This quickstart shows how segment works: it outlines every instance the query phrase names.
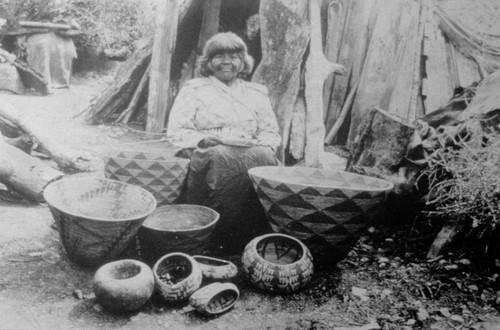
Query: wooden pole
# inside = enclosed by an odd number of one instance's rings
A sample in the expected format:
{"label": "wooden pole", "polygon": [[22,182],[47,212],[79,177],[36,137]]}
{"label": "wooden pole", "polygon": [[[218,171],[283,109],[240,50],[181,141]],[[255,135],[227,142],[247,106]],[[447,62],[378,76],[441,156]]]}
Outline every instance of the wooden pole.
{"label": "wooden pole", "polygon": [[175,46],[178,24],[179,0],[165,0],[158,2],[156,25],[151,63],[151,69],[149,85],[147,122],[146,127],[146,132],[153,133],[160,132],[164,127],[169,101],[171,95],[169,87],[170,83],[170,75],[171,61]]}
{"label": "wooden pole", "polygon": [[305,94],[307,110],[306,111],[306,141],[304,157],[306,166],[315,167],[322,167],[324,148],[325,128],[323,120],[323,86],[326,78],[332,73],[345,73],[345,68],[341,65],[327,61],[324,55],[321,39],[321,26],[320,9],[318,0],[311,0],[309,4],[309,11],[311,26],[310,50],[305,67]]}

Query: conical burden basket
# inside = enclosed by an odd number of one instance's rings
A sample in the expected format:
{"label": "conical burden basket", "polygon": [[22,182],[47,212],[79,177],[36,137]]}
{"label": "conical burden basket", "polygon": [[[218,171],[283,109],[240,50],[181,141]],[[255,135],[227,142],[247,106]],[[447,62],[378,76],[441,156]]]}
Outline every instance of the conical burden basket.
{"label": "conical burden basket", "polygon": [[114,180],[94,178],[64,178],[48,185],[44,191],[44,197],[55,220],[60,236],[62,244],[71,260],[82,265],[97,266],[116,259],[134,239],[140,226],[146,218],[156,207],[156,201],[152,194],[142,188]]}
{"label": "conical burden basket", "polygon": [[389,181],[342,171],[302,167],[267,166],[253,168],[248,171],[249,175],[274,231],[294,236],[306,244],[314,255],[325,262],[329,258],[333,263],[343,258],[355,244],[380,209],[388,194],[393,188],[393,184]]}

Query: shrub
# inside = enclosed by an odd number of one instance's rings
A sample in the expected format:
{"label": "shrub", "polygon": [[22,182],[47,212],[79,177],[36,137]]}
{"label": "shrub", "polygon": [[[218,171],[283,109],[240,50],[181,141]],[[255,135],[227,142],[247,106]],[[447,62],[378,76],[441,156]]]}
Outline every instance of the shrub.
{"label": "shrub", "polygon": [[154,28],[154,7],[153,2],[149,1],[133,0],[68,0],[63,16],[69,19],[75,19],[80,25],[85,34],[77,40],[81,46],[90,48],[101,49],[118,49],[129,46],[135,41],[152,32]]}
{"label": "shrub", "polygon": [[471,230],[481,235],[495,230],[500,223],[500,136],[496,133],[487,133],[482,144],[477,146],[470,144],[464,139],[457,140],[454,146],[443,146],[435,150],[431,155],[427,156],[428,169],[423,174],[428,178],[429,188],[427,201],[429,205],[434,206],[435,210],[428,213],[432,216],[437,216],[449,219],[461,219],[470,221]]}

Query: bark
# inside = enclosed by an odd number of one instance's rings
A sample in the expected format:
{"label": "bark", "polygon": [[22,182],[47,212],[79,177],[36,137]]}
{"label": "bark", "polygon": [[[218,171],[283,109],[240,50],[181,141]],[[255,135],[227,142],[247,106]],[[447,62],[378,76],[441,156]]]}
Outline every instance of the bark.
{"label": "bark", "polygon": [[406,167],[405,159],[408,147],[413,140],[415,127],[409,124],[400,118],[390,114],[385,111],[375,108],[366,115],[358,130],[353,143],[352,150],[352,154],[347,166],[348,171],[370,176],[378,177],[390,181],[395,184],[395,192],[398,193],[408,191],[413,187],[415,175],[413,168]]}
{"label": "bark", "polygon": [[168,108],[169,100],[172,96],[170,89],[170,75],[171,61],[175,46],[177,35],[179,5],[176,0],[168,0],[158,2],[158,9],[156,27],[151,63],[151,69],[149,83],[148,108],[146,128],[146,132],[153,133],[159,133],[164,127]]}
{"label": "bark", "polygon": [[310,38],[310,25],[304,18],[304,12],[296,9],[305,9],[300,4],[290,3],[290,7],[298,11],[293,11],[278,0],[262,0],[260,6],[262,53],[262,59],[253,76],[252,81],[268,86],[270,100],[278,120],[282,137],[282,143],[279,153],[280,158],[284,161],[284,150],[288,144],[292,114],[299,87],[300,77],[300,68],[303,56]]}
{"label": "bark", "polygon": [[377,2],[378,12],[373,32],[367,52],[365,61],[360,79],[358,90],[351,113],[351,120],[348,144],[350,145],[355,137],[357,129],[361,122],[374,107],[379,107],[393,114],[399,114],[411,121],[415,119],[408,116],[415,116],[416,102],[413,98],[415,68],[417,57],[414,47],[419,47],[422,40],[418,41],[420,12],[420,5],[412,0],[402,1],[383,1]]}

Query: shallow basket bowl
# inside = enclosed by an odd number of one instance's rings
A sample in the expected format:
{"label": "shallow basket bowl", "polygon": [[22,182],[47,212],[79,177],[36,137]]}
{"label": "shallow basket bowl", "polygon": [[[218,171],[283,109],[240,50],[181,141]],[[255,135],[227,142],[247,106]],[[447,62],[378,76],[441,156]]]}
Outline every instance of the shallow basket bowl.
{"label": "shallow basket bowl", "polygon": [[253,168],[248,171],[249,175],[274,231],[291,235],[301,240],[310,248],[313,255],[326,256],[332,260],[343,258],[354,245],[380,209],[388,194],[393,188],[393,184],[389,181],[343,171],[327,170],[305,167],[266,166]]}
{"label": "shallow basket bowl", "polygon": [[166,205],[175,203],[181,193],[182,187],[188,171],[190,160],[188,159],[171,156],[158,152],[144,151],[116,151],[109,154],[105,159],[105,177],[136,185],[149,191],[154,195],[157,200],[158,205]]}
{"label": "shallow basket bowl", "polygon": [[62,244],[71,260],[82,265],[99,266],[117,258],[134,239],[145,218],[156,208],[156,201],[151,193],[139,187],[114,180],[95,178],[64,178],[48,185],[44,191],[44,197],[55,220],[60,236]]}
{"label": "shallow basket bowl", "polygon": [[207,246],[213,233],[219,218],[219,214],[214,210],[205,206],[186,204],[178,204],[174,205],[167,205],[159,207],[146,219],[139,231],[139,243],[141,256],[146,263],[153,264],[162,256],[168,253],[177,252],[182,252],[192,255],[201,253]]}

